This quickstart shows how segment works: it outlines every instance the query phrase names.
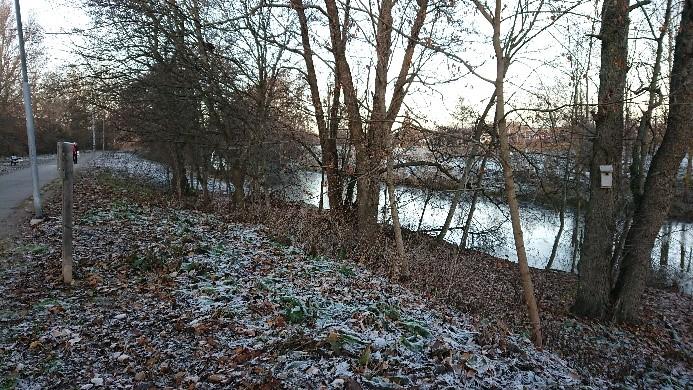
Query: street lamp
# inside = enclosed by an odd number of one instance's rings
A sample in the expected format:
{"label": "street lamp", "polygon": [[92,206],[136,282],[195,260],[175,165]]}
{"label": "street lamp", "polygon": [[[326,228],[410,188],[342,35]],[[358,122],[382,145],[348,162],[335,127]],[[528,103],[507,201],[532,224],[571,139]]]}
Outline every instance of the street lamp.
{"label": "street lamp", "polygon": [[35,212],[35,217],[39,219],[43,217],[39,188],[39,181],[36,152],[35,131],[31,94],[29,85],[22,23],[21,18],[21,14],[19,0],[15,0],[15,9],[21,65],[23,98],[25,110],[27,133],[29,152],[31,165],[31,169],[33,189],[33,201]]}

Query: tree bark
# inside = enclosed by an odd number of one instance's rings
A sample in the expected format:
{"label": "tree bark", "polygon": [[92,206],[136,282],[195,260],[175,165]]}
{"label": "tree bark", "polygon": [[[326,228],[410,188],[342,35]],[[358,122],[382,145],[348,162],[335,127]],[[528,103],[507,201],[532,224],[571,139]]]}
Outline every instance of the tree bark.
{"label": "tree bark", "polygon": [[657,46],[653,71],[648,89],[649,95],[648,104],[646,109],[643,113],[639,124],[637,136],[632,148],[632,162],[630,168],[631,175],[630,180],[631,189],[634,203],[638,202],[642,194],[645,174],[644,169],[644,161],[647,155],[646,139],[647,131],[651,126],[652,114],[655,108],[661,104],[661,98],[658,102],[656,99],[659,95],[658,86],[659,78],[661,71],[661,61],[662,59],[664,39],[669,28],[672,0],[667,0],[663,25],[660,29],[660,35],[656,38]]}
{"label": "tree bark", "polygon": [[473,164],[479,149],[480,139],[483,132],[486,117],[495,101],[496,95],[495,91],[477,122],[472,139],[472,146],[471,150],[466,157],[464,163],[463,175],[458,188],[454,195],[443,226],[436,238],[439,242],[443,241],[450,227],[453,218],[462,196],[462,192],[466,189]]}
{"label": "tree bark", "polygon": [[[308,24],[304,6],[302,0],[291,0],[291,4],[297,14],[300,28],[303,51],[302,52],[307,71],[306,76],[311,95],[311,100],[314,108],[317,127],[320,141],[322,158],[321,158],[324,171],[327,176],[329,205],[331,210],[338,211],[342,209],[342,186],[337,164],[338,158],[337,154],[336,135],[333,137],[328,128],[325,115],[320,96],[317,79],[317,75],[313,59],[313,54],[310,40]],[[339,102],[339,76],[337,72],[335,75],[335,89],[334,94],[337,106]],[[335,103],[333,102],[333,110]]]}
{"label": "tree bark", "polygon": [[392,269],[392,278],[396,280],[400,278],[400,276],[407,273],[406,266],[406,261],[398,210],[397,198],[393,181],[393,173],[392,140],[391,134],[388,134],[386,143],[388,148],[386,181],[393,227],[397,253],[397,259],[393,262]]}
{"label": "tree bark", "polygon": [[668,262],[670,251],[672,224],[673,223],[669,222],[664,225],[663,234],[661,238],[660,256],[659,260],[659,264],[661,271],[665,271],[668,266]]}
{"label": "tree bark", "polygon": [[651,259],[652,250],[657,233],[665,220],[675,192],[674,185],[679,166],[686,152],[687,141],[693,138],[693,128],[690,124],[693,120],[693,79],[693,0],[686,0],[683,5],[681,20],[676,42],[670,85],[670,110],[667,122],[667,129],[660,146],[653,158],[645,183],[642,198],[635,211],[632,226],[627,237],[621,269],[612,297],[614,302],[614,312],[613,316],[616,321],[635,321],[639,316],[640,298],[645,286],[645,280]]}
{"label": "tree bark", "polygon": [[74,181],[73,170],[73,161],[71,157],[73,144],[66,142],[61,142],[61,154],[57,157],[61,160],[60,162],[62,182],[62,225],[63,229],[62,242],[62,275],[65,284],[72,285],[73,277],[73,185]]}
{"label": "tree bark", "polygon": [[[575,314],[598,318],[606,317],[609,301],[610,284],[609,269],[613,253],[614,237],[617,230],[618,206],[618,195],[615,189],[619,188],[620,178],[624,125],[623,100],[627,69],[628,29],[629,23],[628,12],[629,0],[603,1],[600,37],[602,45],[598,110],[595,120],[596,124],[596,133],[592,142],[592,152],[590,164],[590,199],[587,209],[583,244],[580,261],[578,266],[580,275],[576,298],[572,310]],[[602,189],[600,181],[601,174],[599,165],[613,165],[613,188]]]}
{"label": "tree bark", "polygon": [[511,221],[524,297],[526,303],[531,324],[534,344],[537,349],[542,349],[543,341],[539,313],[534,293],[534,289],[528,265],[520,219],[519,203],[516,196],[513,169],[510,163],[510,148],[505,116],[504,95],[504,80],[506,68],[504,51],[501,45],[501,0],[496,0],[495,14],[493,19],[494,23],[493,43],[496,59],[496,78],[495,82],[496,98],[496,105],[495,120],[500,146],[500,158],[503,170],[505,189],[511,217]]}

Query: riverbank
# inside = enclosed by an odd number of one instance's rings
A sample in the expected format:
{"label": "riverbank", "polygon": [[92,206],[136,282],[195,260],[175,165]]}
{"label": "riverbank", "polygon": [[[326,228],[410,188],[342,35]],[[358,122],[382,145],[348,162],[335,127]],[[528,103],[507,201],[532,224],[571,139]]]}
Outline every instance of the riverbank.
{"label": "riverbank", "polygon": [[[65,289],[59,279],[59,200],[56,195],[45,200],[48,213],[54,217],[34,229],[25,227],[19,240],[4,243],[0,276],[0,361],[2,384],[20,388],[53,384],[71,387],[194,386],[209,388],[225,386],[313,386],[321,383],[330,388],[370,388],[375,386],[460,387],[503,388],[521,384],[531,387],[686,387],[693,383],[692,298],[672,291],[646,289],[642,325],[620,326],[573,317],[568,310],[575,291],[575,276],[561,272],[532,269],[544,330],[546,352],[536,352],[525,338],[529,329],[515,263],[474,251],[457,252],[456,246],[436,243],[431,236],[404,232],[410,274],[401,284],[390,283],[384,276],[395,254],[392,233],[384,229],[365,241],[356,238],[352,225],[305,205],[276,203],[229,212],[226,198],[205,206],[193,197],[177,203],[165,190],[155,167],[121,158],[98,163],[122,171],[116,176],[103,170],[81,174],[76,187],[76,285]],[[124,171],[143,167],[160,183],[153,185],[128,176]]]}
{"label": "riverbank", "polygon": [[[669,382],[681,385],[693,383],[693,297],[678,292],[649,288],[645,292],[641,325],[618,325],[588,320],[573,316],[568,310],[574,299],[577,277],[570,273],[532,268],[531,272],[541,313],[546,349],[559,353],[584,375],[597,375],[635,387],[650,387]],[[516,333],[529,334],[529,325],[520,285],[518,264],[476,251],[459,251],[454,244],[436,242],[432,236],[404,231],[404,238],[410,272],[403,285],[432,297],[436,301],[468,313],[489,342],[502,342],[503,335]],[[379,274],[386,274],[395,256],[393,232],[385,230],[365,241],[357,238],[352,225],[312,208],[297,204],[291,205],[281,204],[270,208],[263,206],[251,212],[238,213],[235,218],[248,222],[262,223],[270,228],[280,241],[303,248],[310,253],[357,259]]]}
{"label": "riverbank", "polygon": [[75,284],[64,287],[60,277],[60,202],[58,194],[45,198],[46,222],[34,227],[24,226],[18,239],[3,242],[0,257],[0,381],[1,388],[139,388],[164,387],[211,388],[441,388],[575,387],[598,388],[609,384],[600,378],[579,373],[550,351],[536,351],[523,334],[504,332],[499,338],[491,328],[477,328],[467,314],[431,299],[426,295],[388,281],[347,257],[322,256],[276,237],[269,226],[239,222],[217,208],[196,208],[194,197],[177,203],[158,186],[100,169],[78,174],[75,189]]}

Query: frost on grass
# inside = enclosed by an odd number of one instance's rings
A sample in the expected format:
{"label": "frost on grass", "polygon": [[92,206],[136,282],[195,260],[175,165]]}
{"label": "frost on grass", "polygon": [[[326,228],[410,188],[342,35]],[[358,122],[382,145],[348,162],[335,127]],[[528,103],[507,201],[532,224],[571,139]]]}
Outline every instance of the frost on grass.
{"label": "frost on grass", "polygon": [[[468,386],[510,388],[526,386],[541,387],[578,385],[578,376],[554,355],[535,351],[527,339],[510,335],[506,349],[483,350],[474,340],[474,331],[462,314],[432,309],[431,303],[352,264],[316,257],[309,257],[297,249],[272,242],[257,228],[232,224],[226,232],[209,243],[209,251],[186,258],[176,278],[178,300],[193,308],[200,315],[186,325],[195,327],[212,318],[229,318],[238,330],[249,337],[239,337],[233,334],[224,335],[218,341],[251,357],[244,365],[260,365],[288,387],[310,387],[322,384],[340,387],[346,383],[375,388],[415,387],[431,388]],[[243,369],[227,372],[229,378],[241,378],[247,374]],[[268,359],[269,350],[274,356]]]}
{"label": "frost on grass", "polygon": [[[283,386],[289,388],[387,388],[408,387],[431,388],[504,388],[577,386],[580,378],[560,359],[550,353],[535,351],[524,337],[510,335],[503,346],[481,348],[475,340],[475,331],[463,314],[433,307],[432,303],[349,262],[309,256],[294,247],[283,246],[269,239],[262,227],[223,223],[217,217],[197,212],[106,202],[97,205],[80,220],[78,249],[95,240],[106,244],[78,254],[77,283],[72,289],[59,289],[59,280],[27,288],[41,299],[22,309],[26,314],[4,319],[14,325],[0,334],[0,355],[6,370],[0,373],[12,378],[20,389],[56,384],[81,388],[99,387],[124,388],[140,382],[157,386]],[[58,271],[52,262],[59,249],[51,245],[49,250],[28,252],[26,259],[40,267]],[[59,221],[49,221],[40,227],[45,240],[59,240]],[[27,294],[27,290],[7,292],[7,304],[14,294]],[[10,271],[7,278],[22,278]]]}
{"label": "frost on grass", "polygon": [[159,185],[166,185],[169,181],[169,174],[165,166],[162,164],[142,158],[133,153],[127,152],[109,152],[89,162],[88,166],[107,169],[113,172],[118,172],[133,176],[144,178],[153,183]]}
{"label": "frost on grass", "polygon": [[[226,223],[217,215],[135,203],[125,193],[109,191],[86,173],[78,185],[79,203],[75,217],[75,285],[66,289],[61,283],[59,266],[61,231],[59,219],[49,219],[30,232],[2,266],[0,277],[0,370],[1,386],[24,388],[64,387],[69,388],[227,387],[344,388],[552,388],[601,383],[591,378],[582,378],[552,353],[535,351],[527,338],[511,334],[500,343],[480,346],[477,332],[463,314],[443,307],[371,273],[351,262],[309,256],[300,250],[271,240],[264,227]],[[58,201],[47,202],[46,209],[55,214],[59,207]],[[132,166],[128,156],[116,166]]]}

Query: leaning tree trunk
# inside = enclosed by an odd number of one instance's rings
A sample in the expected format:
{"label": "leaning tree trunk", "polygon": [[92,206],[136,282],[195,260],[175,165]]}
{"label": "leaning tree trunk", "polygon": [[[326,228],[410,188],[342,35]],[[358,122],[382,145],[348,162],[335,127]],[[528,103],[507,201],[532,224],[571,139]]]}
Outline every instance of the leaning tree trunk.
{"label": "leaning tree trunk", "polygon": [[491,149],[487,149],[483,158],[480,165],[479,169],[477,173],[477,183],[476,181],[477,188],[474,189],[468,213],[467,213],[462,235],[459,245],[459,249],[466,249],[469,235],[473,218],[481,189],[480,189],[483,178],[485,168]]}
{"label": "leaning tree trunk", "polygon": [[393,155],[391,134],[388,133],[386,142],[387,144],[387,170],[386,174],[387,190],[389,201],[397,252],[397,258],[393,261],[392,268],[392,277],[396,280],[402,275],[406,274],[406,261],[403,243],[400,220],[399,218],[398,205],[393,178]]}
{"label": "leaning tree trunk", "polygon": [[652,114],[655,108],[661,104],[661,100],[656,99],[660,96],[658,86],[661,70],[661,65],[664,43],[664,39],[669,28],[672,0],[667,0],[664,19],[664,22],[660,29],[660,35],[656,38],[657,46],[653,71],[648,89],[649,96],[647,108],[643,113],[640,121],[636,139],[634,140],[632,152],[632,162],[630,168],[631,175],[630,180],[630,185],[634,203],[638,202],[642,194],[645,173],[644,170],[644,163],[647,149],[646,142],[647,130],[651,128]]}
{"label": "leaning tree trunk", "polygon": [[472,139],[472,147],[471,149],[465,158],[464,163],[463,174],[458,187],[454,195],[445,220],[444,224],[436,238],[439,242],[443,241],[449,230],[457,208],[461,199],[463,191],[466,190],[474,161],[479,150],[481,135],[482,135],[485,123],[485,119],[492,106],[495,101],[496,95],[494,90],[494,93],[487,104],[483,112],[478,119],[475,125],[475,128]]}
{"label": "leaning tree trunk", "polygon": [[693,0],[685,0],[683,7],[679,32],[677,36],[670,84],[669,113],[666,132],[661,144],[654,157],[647,176],[641,201],[636,207],[632,226],[627,237],[621,269],[613,294],[614,304],[614,319],[618,321],[632,321],[638,318],[642,292],[644,291],[646,274],[651,261],[651,255],[657,233],[665,220],[675,192],[674,185],[679,166],[686,152],[686,145],[693,137],[693,105],[693,27]]}
{"label": "leaning tree trunk", "polygon": [[[598,110],[596,117],[596,133],[592,143],[592,154],[590,164],[590,197],[585,220],[585,232],[579,265],[579,278],[577,294],[572,310],[576,314],[599,318],[606,317],[609,302],[610,284],[609,269],[613,253],[614,237],[617,230],[618,206],[618,192],[614,189],[619,188],[624,127],[623,100],[627,69],[628,27],[629,23],[628,12],[629,0],[603,1],[602,16],[602,25],[600,35],[602,45]],[[613,169],[613,188],[600,188],[600,165],[611,165]]]}
{"label": "leaning tree trunk", "polygon": [[554,240],[551,253],[548,261],[545,267],[547,270],[551,269],[555,260],[557,254],[560,241],[565,225],[565,212],[567,200],[567,183],[564,182],[564,187],[562,191],[562,195],[561,204],[559,212],[559,228]]}
{"label": "leaning tree trunk", "polygon": [[503,170],[505,189],[511,217],[511,221],[524,297],[532,327],[533,341],[537,349],[542,349],[543,342],[538,308],[534,293],[534,289],[528,265],[520,219],[519,203],[516,196],[513,169],[510,163],[510,151],[509,140],[505,117],[504,96],[505,58],[500,39],[501,16],[500,1],[497,0],[495,12],[493,41],[497,64],[495,85],[496,91],[496,107],[495,120],[500,146],[500,158]]}

